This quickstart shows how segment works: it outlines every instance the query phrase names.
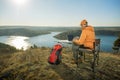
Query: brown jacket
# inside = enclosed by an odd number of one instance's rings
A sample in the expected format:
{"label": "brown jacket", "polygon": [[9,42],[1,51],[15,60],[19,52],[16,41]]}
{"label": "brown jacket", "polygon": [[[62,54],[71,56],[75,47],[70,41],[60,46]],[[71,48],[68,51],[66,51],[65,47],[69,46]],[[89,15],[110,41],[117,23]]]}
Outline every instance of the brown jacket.
{"label": "brown jacket", "polygon": [[76,42],[75,43],[78,45],[85,45],[83,46],[88,47],[92,49],[94,48],[93,43],[94,41],[95,43],[95,35],[94,28],[92,26],[89,26],[85,27],[85,29],[83,29],[79,39],[74,41]]}

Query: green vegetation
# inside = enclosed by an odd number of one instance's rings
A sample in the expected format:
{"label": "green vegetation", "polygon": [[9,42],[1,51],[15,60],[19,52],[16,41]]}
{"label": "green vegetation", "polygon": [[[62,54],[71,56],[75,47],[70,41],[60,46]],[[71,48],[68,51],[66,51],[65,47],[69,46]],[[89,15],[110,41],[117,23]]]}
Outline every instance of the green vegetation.
{"label": "green vegetation", "polygon": [[111,48],[114,50],[114,53],[119,53],[120,49],[119,51],[120,47],[120,36],[114,41],[113,45],[115,45]]}
{"label": "green vegetation", "polygon": [[120,37],[118,37],[114,42],[114,46],[119,47],[120,47]]}
{"label": "green vegetation", "polygon": [[30,37],[39,35],[51,33],[47,31],[36,31],[23,28],[16,28],[14,29],[0,29],[0,36],[5,36],[3,35],[10,36],[10,35],[14,36],[12,35],[17,36],[25,36]]}
{"label": "green vegetation", "polygon": [[0,43],[0,54],[5,53],[9,53],[18,51],[16,48],[6,44]]}
{"label": "green vegetation", "polygon": [[71,50],[67,48],[68,49],[64,48],[62,52],[62,63],[59,65],[50,65],[47,61],[49,55],[51,50],[50,48],[47,48],[43,47],[45,48],[40,48],[32,49],[25,51],[20,51],[13,54],[8,55],[0,56],[0,79],[7,80],[120,80],[120,55],[116,55],[105,53],[100,52],[100,58],[99,65],[96,66],[96,71],[94,74],[91,70],[91,67],[90,62],[92,59],[92,54],[86,54],[86,60],[82,63],[81,63],[79,67],[75,66],[77,65],[73,63],[73,58]]}
{"label": "green vegetation", "polygon": [[33,44],[35,45],[31,46],[31,49],[39,48],[36,46],[38,45]]}

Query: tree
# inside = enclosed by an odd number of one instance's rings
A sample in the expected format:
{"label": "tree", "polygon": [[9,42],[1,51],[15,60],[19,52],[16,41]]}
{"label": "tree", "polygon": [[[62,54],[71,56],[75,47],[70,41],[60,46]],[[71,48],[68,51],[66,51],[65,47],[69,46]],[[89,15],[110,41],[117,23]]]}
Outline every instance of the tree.
{"label": "tree", "polygon": [[114,42],[114,46],[119,47],[120,47],[120,37],[118,37]]}

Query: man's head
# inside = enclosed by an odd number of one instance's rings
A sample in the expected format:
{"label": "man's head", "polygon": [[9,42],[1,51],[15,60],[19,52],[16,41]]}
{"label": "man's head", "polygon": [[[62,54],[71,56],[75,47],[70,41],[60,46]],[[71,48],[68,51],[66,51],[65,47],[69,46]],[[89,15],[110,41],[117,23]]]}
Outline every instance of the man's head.
{"label": "man's head", "polygon": [[88,24],[87,20],[82,20],[80,24],[82,28],[83,29],[88,26]]}

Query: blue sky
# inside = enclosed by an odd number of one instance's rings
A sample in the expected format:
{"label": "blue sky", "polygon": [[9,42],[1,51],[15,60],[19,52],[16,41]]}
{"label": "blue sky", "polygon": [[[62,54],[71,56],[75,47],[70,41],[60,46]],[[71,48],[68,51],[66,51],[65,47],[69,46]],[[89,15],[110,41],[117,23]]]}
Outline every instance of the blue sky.
{"label": "blue sky", "polygon": [[20,25],[37,26],[79,26],[80,21],[84,19],[88,20],[88,22],[90,25],[97,26],[120,26],[120,0],[26,0],[26,3],[23,5],[19,5],[12,0],[0,0],[0,26],[5,25]]}

